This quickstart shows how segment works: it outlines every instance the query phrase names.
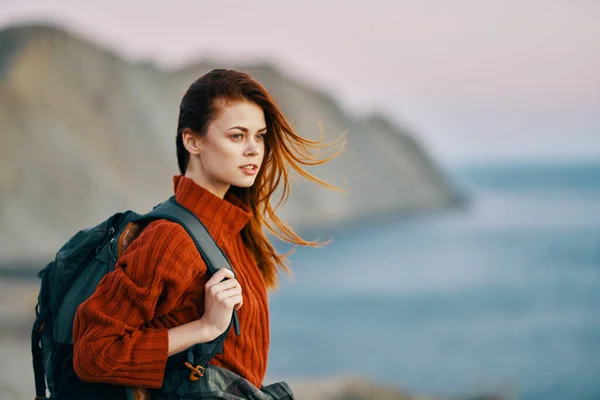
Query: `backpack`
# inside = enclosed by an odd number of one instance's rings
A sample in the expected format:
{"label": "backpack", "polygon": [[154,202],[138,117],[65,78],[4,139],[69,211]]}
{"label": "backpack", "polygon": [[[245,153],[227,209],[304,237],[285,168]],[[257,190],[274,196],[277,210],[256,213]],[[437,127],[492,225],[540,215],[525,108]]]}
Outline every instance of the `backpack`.
{"label": "backpack", "polygon": [[[132,389],[124,386],[84,382],[79,379],[73,370],[73,342],[72,331],[75,314],[79,305],[90,297],[103,277],[115,269],[118,253],[118,241],[126,227],[131,223],[146,224],[157,219],[166,219],[180,224],[194,241],[211,275],[223,267],[233,270],[226,256],[216,244],[205,227],[195,215],[178,203],[173,196],[146,214],[139,215],[131,210],[115,214],[95,227],[78,231],[56,254],[55,259],[39,272],[38,276],[42,281],[35,310],[36,316],[31,335],[31,343],[36,394],[36,399],[104,399],[109,398],[113,400],[131,398]],[[202,367],[223,350],[223,343],[232,325],[237,335],[241,334],[237,312],[234,310],[229,328],[213,341],[196,345],[169,358],[165,375],[165,383],[160,391],[163,398],[180,398],[181,393]],[[187,376],[187,382],[179,382]],[[46,398],[46,382],[49,394]]]}

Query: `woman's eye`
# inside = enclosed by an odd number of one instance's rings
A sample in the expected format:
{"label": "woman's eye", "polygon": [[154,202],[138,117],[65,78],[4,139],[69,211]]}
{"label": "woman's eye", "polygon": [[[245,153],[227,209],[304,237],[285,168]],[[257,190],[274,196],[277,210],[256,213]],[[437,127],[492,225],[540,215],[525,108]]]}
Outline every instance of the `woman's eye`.
{"label": "woman's eye", "polygon": [[258,134],[257,137],[258,139],[263,140],[264,140],[266,135],[264,134]]}
{"label": "woman's eye", "polygon": [[241,139],[243,138],[243,134],[233,134],[231,137],[234,139]]}

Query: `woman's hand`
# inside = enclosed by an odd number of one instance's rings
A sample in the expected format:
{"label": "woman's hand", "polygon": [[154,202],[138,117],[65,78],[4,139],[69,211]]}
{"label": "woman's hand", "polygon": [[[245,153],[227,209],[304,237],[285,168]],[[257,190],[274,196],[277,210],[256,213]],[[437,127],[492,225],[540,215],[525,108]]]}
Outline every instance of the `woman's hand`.
{"label": "woman's hand", "polygon": [[226,268],[220,268],[208,281],[205,286],[205,296],[204,313],[201,319],[202,323],[213,329],[216,334],[215,338],[224,332],[229,326],[232,316],[233,309],[239,310],[243,304],[242,289],[239,283],[234,277],[233,272]]}
{"label": "woman's hand", "polygon": [[229,269],[222,268],[213,275],[205,285],[205,308],[203,316],[198,320],[175,327],[168,330],[169,339],[168,356],[178,353],[189,348],[198,343],[206,343],[215,339],[225,331],[229,326],[232,316],[233,309],[239,310],[243,303],[241,286]]}

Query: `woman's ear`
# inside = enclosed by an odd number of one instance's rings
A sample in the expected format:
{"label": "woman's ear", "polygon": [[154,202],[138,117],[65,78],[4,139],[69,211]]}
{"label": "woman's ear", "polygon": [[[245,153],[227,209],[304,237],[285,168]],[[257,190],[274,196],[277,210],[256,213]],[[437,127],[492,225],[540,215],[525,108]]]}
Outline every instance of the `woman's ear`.
{"label": "woman's ear", "polygon": [[199,154],[200,150],[201,141],[201,137],[193,132],[190,128],[185,128],[182,133],[182,139],[184,146],[189,153],[195,155]]}

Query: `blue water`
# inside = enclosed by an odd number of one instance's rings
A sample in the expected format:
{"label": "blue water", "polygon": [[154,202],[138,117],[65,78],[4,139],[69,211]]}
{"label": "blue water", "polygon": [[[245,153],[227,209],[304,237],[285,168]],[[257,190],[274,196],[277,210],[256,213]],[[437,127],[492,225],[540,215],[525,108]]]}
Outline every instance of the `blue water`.
{"label": "blue water", "polygon": [[453,179],[473,197],[467,210],[456,210],[415,218],[374,223],[332,232],[333,243],[322,249],[300,249],[291,257],[294,279],[282,282],[282,288],[271,297],[272,341],[268,374],[275,377],[320,377],[345,374],[357,375],[379,382],[391,384],[419,394],[459,395],[491,390],[520,399],[571,400],[600,399],[600,164],[467,166],[450,171]]}

